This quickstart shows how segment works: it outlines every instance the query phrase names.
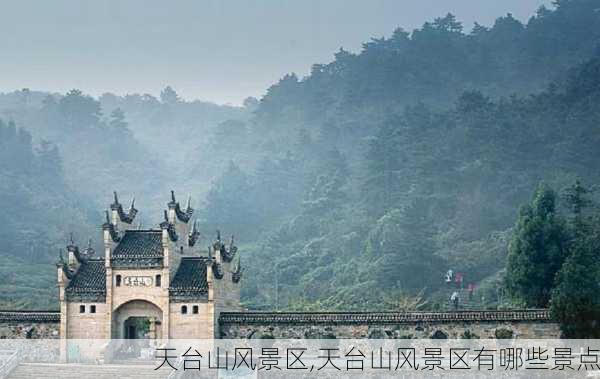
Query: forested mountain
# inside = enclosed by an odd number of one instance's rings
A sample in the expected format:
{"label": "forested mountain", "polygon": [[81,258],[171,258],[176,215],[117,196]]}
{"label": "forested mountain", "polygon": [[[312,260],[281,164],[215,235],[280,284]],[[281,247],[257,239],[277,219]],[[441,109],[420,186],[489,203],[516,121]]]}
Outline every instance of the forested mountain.
{"label": "forested mountain", "polygon": [[[223,160],[218,149],[221,139],[226,139],[228,134],[228,125],[239,120],[246,120],[251,113],[255,99],[247,98],[245,107],[237,107],[225,105],[217,105],[209,102],[195,101],[187,101],[181,98],[173,88],[167,86],[161,93],[159,99],[149,95],[135,95],[118,96],[108,93],[101,96],[99,100],[105,112],[109,114],[118,109],[124,112],[129,128],[141,144],[157,159],[161,161],[168,173],[166,177],[172,182],[174,178],[182,177],[184,179],[171,184],[180,191],[201,195],[210,188],[211,180],[227,167],[227,160]],[[212,144],[216,145],[212,156],[209,152]],[[217,138],[212,138],[213,134],[217,134]]]}
{"label": "forested mountain", "polygon": [[[600,183],[600,6],[596,0],[559,0],[552,9],[541,8],[525,25],[507,14],[489,27],[477,25],[468,33],[452,14],[435,20],[410,33],[398,28],[389,38],[374,39],[364,44],[361,53],[338,50],[332,63],[315,65],[307,78],[289,74],[269,88],[260,102],[249,98],[242,108],[181,100],[173,89],[166,87],[159,99],[146,95],[115,96],[109,93],[96,100],[75,90],[65,95],[20,91],[0,96],[0,114],[31,130],[36,139],[50,139],[60,149],[40,148],[62,159],[64,176],[59,192],[66,199],[92,199],[90,206],[98,215],[113,189],[141,196],[148,223],[156,221],[169,189],[192,193],[203,225],[203,241],[211,240],[213,229],[236,234],[245,268],[242,297],[248,307],[262,309],[404,309],[445,307],[449,290],[443,278],[448,268],[461,273],[467,283],[476,285],[476,306],[512,306],[503,292],[503,273],[520,206],[528,202],[541,180],[558,190],[571,185],[578,177],[589,183]],[[50,216],[40,215],[40,223],[49,224]]]}
{"label": "forested mountain", "polygon": [[[143,211],[138,219],[147,227],[158,224],[171,188],[201,196],[209,188],[211,175],[216,175],[218,168],[206,170],[199,176],[197,167],[185,163],[182,152],[195,150],[201,143],[200,138],[219,126],[220,122],[243,115],[244,108],[223,107],[207,103],[190,103],[178,98],[172,89],[167,89],[161,101],[149,96],[133,95],[122,97],[107,94],[101,97],[102,102],[77,90],[62,94],[52,94],[25,89],[0,95],[0,120],[5,119],[0,125],[0,201],[2,208],[0,235],[1,246],[0,251],[1,273],[4,278],[0,303],[10,307],[54,307],[56,299],[54,261],[72,233],[78,245],[85,246],[89,239],[98,252],[102,244],[99,226],[102,222],[103,212],[111,201],[113,189],[124,195],[137,196],[137,206]],[[132,123],[124,109],[129,110],[135,119]]]}
{"label": "forested mountain", "polygon": [[[480,304],[494,306],[504,301],[500,283],[508,245],[519,206],[527,202],[542,179],[559,189],[581,177],[592,183],[598,182],[598,47],[600,43],[600,17],[596,1],[557,1],[555,10],[541,9],[525,26],[508,15],[498,19],[492,28],[477,26],[468,34],[451,14],[436,20],[409,34],[398,29],[390,38],[371,40],[358,55],[341,50],[331,64],[315,66],[310,76],[300,79],[291,73],[268,90],[251,120],[238,128],[248,134],[241,146],[227,140],[225,148],[232,153],[233,163],[207,196],[206,221],[228,226],[253,243],[245,261],[251,266],[243,294],[250,307],[345,308],[386,308],[397,306],[400,298],[426,297],[431,308],[447,301],[443,274],[449,269],[462,273],[466,282],[476,285]],[[252,168],[246,159],[236,159],[236,154],[263,158]]]}
{"label": "forested mountain", "polygon": [[77,90],[73,90],[63,95],[31,91],[26,89],[0,95],[0,115],[15,122],[31,131],[36,139],[50,141],[59,147],[64,164],[67,184],[74,190],[86,196],[94,208],[105,207],[114,189],[136,196],[145,209],[143,217],[148,224],[160,219],[165,195],[175,188],[185,193],[202,195],[210,188],[211,179],[219,173],[215,157],[209,157],[203,170],[188,156],[201,146],[208,145],[210,135],[223,122],[242,118],[248,113],[245,109],[200,102],[188,102],[180,98],[172,88],[166,87],[160,99],[147,95],[134,94],[121,97],[108,93],[96,99]]}
{"label": "forested mountain", "polygon": [[478,90],[493,98],[515,94],[525,95],[542,90],[552,81],[563,77],[569,68],[593,56],[599,50],[600,29],[597,0],[559,0],[555,10],[541,9],[525,25],[508,15],[497,19],[492,28],[476,25],[471,32],[465,33],[460,22],[451,14],[427,23],[411,33],[398,28],[390,38],[373,39],[363,45],[363,50],[357,55],[341,49],[330,64],[314,64],[311,75],[301,80],[291,73],[269,89],[257,112],[257,122],[264,127],[280,128],[284,125],[325,127],[344,130],[343,137],[371,135],[369,126],[381,122],[389,113],[402,112],[405,106],[423,103],[437,108],[451,106],[464,91]]}
{"label": "forested mountain", "polygon": [[[253,257],[250,278],[257,277],[269,266],[273,278],[279,272],[280,301],[307,296],[307,304],[320,300],[324,307],[347,308],[349,299],[361,308],[367,306],[361,299],[380,293],[384,298],[378,303],[386,307],[386,296],[400,290],[415,294],[424,289],[431,295],[444,286],[443,275],[448,268],[462,273],[469,282],[476,283],[488,301],[497,302],[496,283],[487,283],[504,267],[507,245],[519,206],[527,202],[539,182],[544,180],[557,188],[567,187],[579,176],[594,184],[600,181],[598,166],[600,155],[600,59],[594,59],[572,71],[566,82],[533,96],[493,101],[478,92],[467,92],[447,111],[434,111],[424,106],[408,107],[403,114],[382,123],[374,136],[366,141],[367,148],[361,165],[354,171],[347,172],[342,160],[316,171],[316,178],[298,212],[260,242]],[[246,286],[246,297],[254,301],[261,299],[271,306],[274,284],[265,291],[264,281],[257,280],[255,286]]]}
{"label": "forested mountain", "polygon": [[82,205],[82,198],[65,184],[65,180],[61,157],[56,146],[46,141],[36,144],[32,143],[32,136],[27,130],[18,127],[12,122],[0,121],[0,209],[0,242],[0,275],[4,278],[0,298],[0,303],[16,306],[55,306],[56,292],[51,284],[55,277],[53,263],[67,239],[66,230],[81,235],[89,230],[91,209]]}

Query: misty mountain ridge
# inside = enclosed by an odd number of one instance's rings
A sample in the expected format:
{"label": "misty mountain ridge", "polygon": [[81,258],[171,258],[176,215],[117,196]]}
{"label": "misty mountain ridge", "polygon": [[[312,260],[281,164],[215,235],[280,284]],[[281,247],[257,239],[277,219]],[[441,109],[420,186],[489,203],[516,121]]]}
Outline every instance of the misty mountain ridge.
{"label": "misty mountain ridge", "polygon": [[[555,9],[541,9],[524,25],[507,14],[489,28],[477,25],[468,35],[453,15],[442,17],[409,34],[398,28],[391,37],[368,41],[357,55],[341,49],[330,64],[317,64],[305,79],[290,73],[270,88],[257,104],[250,99],[243,108],[184,101],[168,86],[159,99],[146,95],[103,95],[98,100],[75,90],[61,96],[22,90],[0,96],[0,114],[12,139],[31,142],[1,144],[0,152],[14,157],[14,147],[31,158],[17,160],[0,172],[6,185],[0,197],[6,210],[5,238],[29,242],[5,246],[0,255],[8,261],[20,257],[27,244],[33,258],[50,263],[69,232],[75,229],[81,244],[89,235],[97,237],[102,211],[109,203],[112,190],[141,199],[144,224],[157,223],[171,188],[181,196],[191,193],[207,239],[216,228],[239,236],[244,265],[248,268],[242,293],[247,306],[258,309],[397,309],[400,299],[420,298],[431,307],[442,306],[445,294],[442,276],[449,267],[461,272],[482,291],[482,306],[499,305],[497,290],[511,232],[520,205],[526,202],[541,179],[561,189],[578,176],[593,184],[598,182],[599,69],[600,21],[596,0],[558,1]],[[37,167],[50,153],[56,163],[50,168]],[[37,297],[17,307],[36,307],[42,300]],[[48,287],[55,278],[51,264],[46,279]],[[14,199],[15,187],[28,199]],[[24,263],[10,270],[29,270]]]}

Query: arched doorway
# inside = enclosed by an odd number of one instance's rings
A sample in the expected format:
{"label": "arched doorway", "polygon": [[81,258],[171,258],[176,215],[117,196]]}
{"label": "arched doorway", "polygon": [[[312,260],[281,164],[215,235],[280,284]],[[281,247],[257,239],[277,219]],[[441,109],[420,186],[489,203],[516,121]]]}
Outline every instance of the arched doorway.
{"label": "arched doorway", "polygon": [[143,359],[151,360],[153,356],[153,347],[156,341],[153,340],[162,338],[162,326],[163,312],[160,307],[149,301],[143,300],[132,300],[122,304],[113,311],[112,324],[112,336],[114,343],[111,347],[110,360],[114,362],[127,362],[132,359],[136,360]]}
{"label": "arched doorway", "polygon": [[127,318],[124,322],[124,339],[152,339],[156,338],[155,333],[156,335],[155,326],[156,322],[150,317],[141,317],[134,316]]}
{"label": "arched doorway", "polygon": [[161,328],[163,316],[163,312],[157,305],[145,300],[132,300],[121,305],[113,312],[112,335],[112,339],[158,339],[162,338]]}

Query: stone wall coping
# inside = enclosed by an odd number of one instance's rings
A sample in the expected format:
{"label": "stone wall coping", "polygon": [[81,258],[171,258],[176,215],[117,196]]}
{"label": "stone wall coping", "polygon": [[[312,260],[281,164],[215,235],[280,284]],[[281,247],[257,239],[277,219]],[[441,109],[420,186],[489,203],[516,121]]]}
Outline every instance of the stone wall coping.
{"label": "stone wall coping", "polygon": [[[341,324],[386,323],[447,322],[508,321],[540,321],[552,322],[548,309],[527,309],[525,310],[496,310],[474,311],[436,312],[221,312],[219,318],[219,323],[224,324]],[[60,322],[60,311],[54,311],[0,310],[0,322]]]}
{"label": "stone wall coping", "polygon": [[31,310],[33,311],[25,310],[0,310],[0,322],[44,322],[55,323],[60,322],[60,311],[39,311]]}
{"label": "stone wall coping", "polygon": [[525,309],[523,310],[497,310],[475,311],[433,312],[224,312],[220,313],[219,323],[224,324],[387,324],[426,322],[467,322],[490,321],[533,321],[552,322],[548,309]]}

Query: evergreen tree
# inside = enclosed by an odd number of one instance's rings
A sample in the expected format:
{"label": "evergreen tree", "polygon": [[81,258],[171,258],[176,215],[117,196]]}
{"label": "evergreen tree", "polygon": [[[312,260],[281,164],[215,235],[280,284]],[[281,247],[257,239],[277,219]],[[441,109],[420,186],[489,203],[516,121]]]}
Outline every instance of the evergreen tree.
{"label": "evergreen tree", "polygon": [[553,190],[542,184],[536,191],[532,203],[523,207],[520,212],[509,248],[508,262],[506,276],[507,291],[514,299],[531,307],[546,307],[549,301],[555,278],[565,259],[567,239],[564,221],[556,213],[556,196]]}
{"label": "evergreen tree", "polygon": [[571,254],[562,267],[557,276],[557,284],[552,293],[552,298],[550,306],[552,317],[560,322],[563,336],[567,338],[600,338],[600,280],[600,235],[596,234],[592,236],[581,238],[575,245]]}
{"label": "evergreen tree", "polygon": [[310,189],[306,199],[303,203],[303,213],[310,215],[315,218],[328,222],[327,214],[343,206],[347,198],[342,188],[345,180],[338,172],[331,175],[319,175]]}
{"label": "evergreen tree", "polygon": [[302,186],[298,163],[289,153],[284,157],[279,159],[265,158],[258,163],[253,180],[253,193],[248,195],[253,196],[253,201],[256,207],[260,209],[266,220],[275,223],[298,210],[302,196]]}
{"label": "evergreen tree", "polygon": [[243,106],[251,112],[253,112],[257,109],[259,105],[259,100],[256,98],[251,96],[246,98],[245,98],[243,102]]}
{"label": "evergreen tree", "polygon": [[324,235],[331,231],[333,225],[341,219],[340,213],[348,198],[343,188],[346,179],[338,172],[328,175],[323,174],[317,176],[308,191],[302,204],[301,214],[294,221],[294,227],[298,233],[296,234],[303,239],[309,239]]}
{"label": "evergreen tree", "polygon": [[171,86],[167,86],[162,90],[160,95],[160,99],[163,104],[172,105],[177,104],[180,100],[180,99],[177,93]]}
{"label": "evergreen tree", "polygon": [[435,29],[449,32],[454,33],[461,33],[463,29],[462,25],[456,18],[453,14],[449,13],[444,17],[436,18],[433,24]]}
{"label": "evergreen tree", "polygon": [[584,211],[587,207],[591,205],[592,203],[588,196],[591,192],[591,190],[582,184],[580,180],[576,180],[574,184],[566,189],[564,196],[572,216],[571,222],[576,239],[577,238],[584,235],[586,231],[586,225]]}
{"label": "evergreen tree", "polygon": [[401,209],[392,209],[379,219],[373,228],[369,233],[366,244],[366,255],[365,260],[370,261],[370,271],[373,276],[371,279],[377,283],[377,288],[388,290],[393,289],[401,289],[414,293],[426,289],[439,281],[444,271],[443,261],[435,255],[436,248],[433,237],[435,232],[428,214],[429,207],[424,199],[417,199],[411,204]]}
{"label": "evergreen tree", "polygon": [[399,177],[402,165],[401,156],[398,150],[400,135],[400,123],[398,119],[394,119],[384,123],[370,144],[368,152],[366,156],[367,168],[366,178],[363,188],[364,199],[370,214],[376,217],[381,217],[385,211],[391,209],[395,203],[399,194],[399,190],[401,178]]}
{"label": "evergreen tree", "polygon": [[64,124],[71,130],[79,130],[98,125],[101,115],[101,103],[90,96],[85,95],[79,90],[74,89],[68,92],[58,103],[58,110]]}
{"label": "evergreen tree", "polygon": [[115,108],[111,113],[109,122],[109,126],[115,130],[120,131],[118,132],[123,132],[128,128],[128,124],[125,118],[125,114],[121,108]]}
{"label": "evergreen tree", "polygon": [[251,192],[251,188],[247,174],[242,171],[235,163],[231,161],[228,168],[218,180],[214,183],[212,188],[206,198],[206,203],[204,211],[204,221],[212,227],[230,231],[233,233],[247,235],[250,233],[256,233],[256,208],[248,196]]}
{"label": "evergreen tree", "polygon": [[592,191],[578,180],[565,191],[565,198],[572,215],[570,220],[571,232],[570,248],[571,252],[558,274],[555,287],[552,293],[551,310],[553,317],[560,322],[564,338],[600,338],[600,332],[600,270],[600,213],[591,213],[593,203],[589,196]]}
{"label": "evergreen tree", "polygon": [[62,162],[59,151],[56,145],[52,144],[46,140],[42,140],[37,151],[36,167],[37,171],[36,175],[40,176],[40,178],[50,184],[62,184],[63,177]]}

